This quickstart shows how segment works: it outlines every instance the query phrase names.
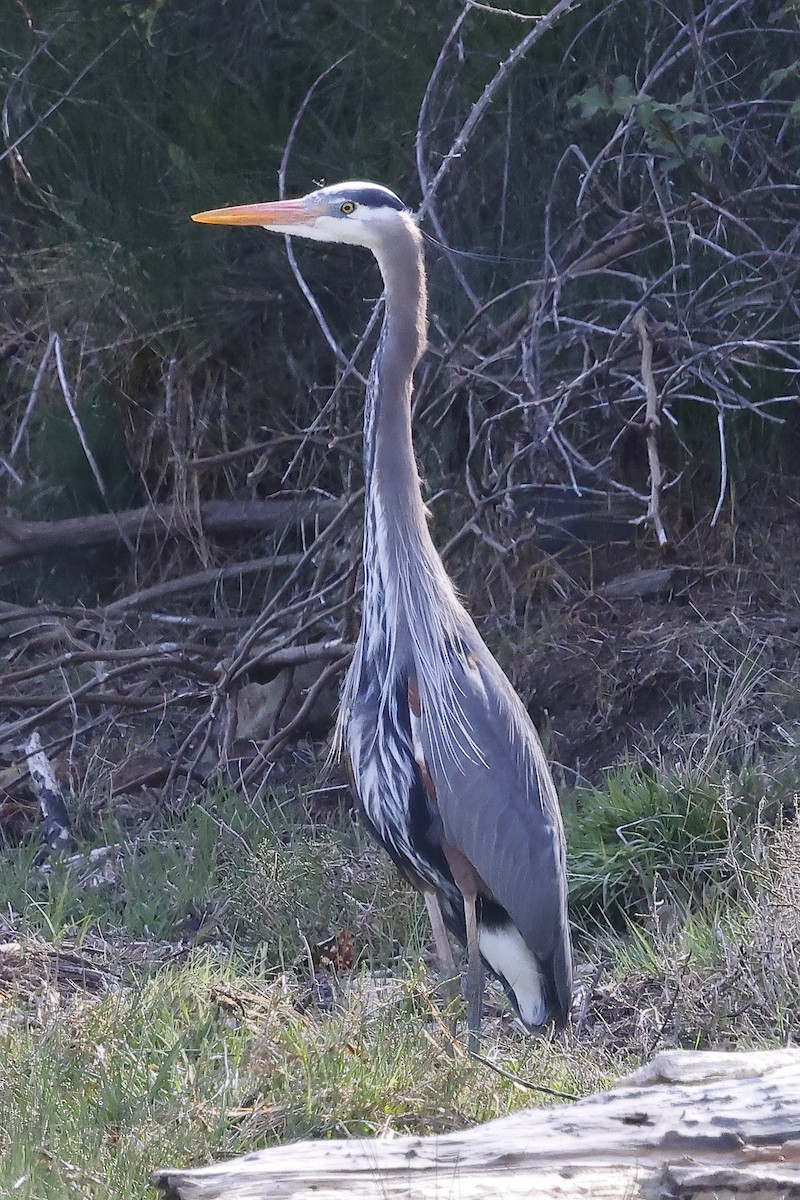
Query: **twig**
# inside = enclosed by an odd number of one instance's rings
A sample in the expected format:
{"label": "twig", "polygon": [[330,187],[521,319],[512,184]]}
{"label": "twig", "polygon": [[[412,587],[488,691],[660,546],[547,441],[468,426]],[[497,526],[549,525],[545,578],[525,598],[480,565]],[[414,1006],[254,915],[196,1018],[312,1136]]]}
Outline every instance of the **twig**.
{"label": "twig", "polygon": [[542,19],[541,14],[525,14],[515,10],[499,8],[493,6],[485,3],[481,3],[480,0],[464,0],[466,7],[470,9],[476,9],[492,13],[494,15],[499,15],[508,16],[525,21],[538,21]]}
{"label": "twig", "polygon": [[53,349],[57,335],[51,330],[48,342],[39,364],[31,391],[30,396],[10,449],[9,458],[13,461],[25,434],[28,422],[36,404],[46,367]]}
{"label": "twig", "polygon": [[523,1089],[538,1092],[561,1099],[576,1101],[580,1099],[579,1094],[568,1093],[523,1079],[500,1067],[489,1059],[471,1050],[469,1057],[490,1068],[492,1071]]}
{"label": "twig", "polygon": [[248,660],[245,670],[250,670],[256,666],[282,667],[295,666],[312,662],[330,660],[337,661],[352,654],[354,646],[337,638],[315,643],[288,646],[281,649],[266,648]]}
{"label": "twig", "polygon": [[[344,366],[347,374],[353,373],[366,386],[366,380],[353,366],[352,361],[344,351],[335,338],[310,286],[303,275],[298,265],[290,235],[284,236],[288,261],[300,289],[310,307],[327,343],[340,363]],[[286,173],[291,152],[299,125],[317,87],[351,55],[353,51],[348,51],[318,76],[309,87],[294,117],[284,148],[278,174],[279,195],[282,200],[285,196]]]}
{"label": "twig", "polygon": [[87,441],[81,422],[74,404],[64,367],[59,336],[55,334],[53,345],[55,353],[57,372],[65,404],[98,488],[107,508],[114,519],[120,538],[134,559],[137,551],[113,508],[93,452]]}
{"label": "twig", "polygon": [[645,1053],[645,1057],[649,1058],[655,1051],[665,1032],[668,1024],[672,1017],[681,991],[682,981],[691,960],[691,954],[687,954],[682,961],[676,974],[675,982],[672,994],[667,1004],[659,1027]]}
{"label": "twig", "polygon": [[41,115],[0,154],[0,163],[17,151],[18,147],[55,113],[68,98],[78,85],[111,50],[118,44],[129,30],[125,29],[105,47],[81,70],[53,103]]}
{"label": "twig", "polygon": [[582,0],[559,0],[552,9],[540,19],[534,28],[519,42],[502,62],[492,78],[485,86],[480,98],[473,104],[468,115],[425,193],[418,211],[418,217],[423,216],[431,205],[436,194],[453,161],[459,158],[465,150],[470,137],[494,98],[497,91],[506,81],[515,66],[550,29],[564,16],[580,4]]}
{"label": "twig", "polygon": [[17,486],[23,486],[23,481],[17,472],[6,458],[0,455],[0,469],[4,470],[11,478]]}
{"label": "twig", "polygon": [[[455,20],[443,44],[425,90],[420,107],[415,138],[415,149],[416,163],[422,197],[426,195],[430,186],[430,178],[425,161],[424,144],[426,119],[429,107],[440,73],[465,20],[469,11],[466,7]],[[448,243],[446,235],[435,207],[431,202],[428,208],[428,216],[434,227],[439,245],[444,251],[450,266],[459,283],[472,304],[474,312],[482,308],[481,303],[468,283]]]}
{"label": "twig", "polygon": [[574,1037],[576,1041],[580,1039],[585,1025],[592,997],[601,976],[604,966],[602,960],[597,963],[591,978],[590,982],[583,995],[574,1027]]}
{"label": "twig", "polygon": [[[197,661],[198,652],[208,657],[217,657],[211,647],[169,643],[162,646],[148,646],[125,649],[114,649],[104,646],[76,651],[67,651],[57,658],[35,663],[28,667],[6,674],[3,680],[5,684],[15,684],[47,674],[53,671],[93,663],[121,662],[130,664],[135,669],[154,665],[180,669],[208,680],[215,678],[215,671],[206,664]],[[25,703],[38,697],[18,697],[18,702]]]}
{"label": "twig", "polygon": [[[22,698],[4,693],[0,695],[0,706],[9,707],[19,706],[37,710],[37,715],[21,720],[10,727],[12,734],[23,732],[39,719],[52,716],[78,701],[88,707],[126,708],[145,711],[162,709],[181,703],[194,703],[208,695],[208,688],[181,692],[169,695],[163,689],[147,694],[89,690],[99,684],[95,678],[81,688],[63,695],[36,695]],[[3,737],[7,737],[7,729],[3,729]]]}
{"label": "twig", "polygon": [[224,581],[264,571],[292,568],[297,565],[301,556],[297,554],[287,554],[255,559],[216,568],[210,568],[145,588],[110,603],[103,610],[107,617],[149,604],[153,600],[217,586]]}
{"label": "twig", "polygon": [[659,457],[656,436],[660,427],[659,400],[652,367],[653,343],[648,329],[644,309],[639,309],[634,318],[634,324],[638,332],[641,344],[641,370],[646,396],[646,414],[645,418],[646,440],[650,479],[650,496],[646,518],[652,522],[660,546],[666,545],[668,540],[660,512],[660,496],[662,484],[662,470]]}
{"label": "twig", "polygon": [[724,419],[724,410],[721,404],[717,406],[717,422],[720,452],[720,485],[718,499],[710,523],[711,527],[715,526],[722,510],[728,482],[727,454]]}

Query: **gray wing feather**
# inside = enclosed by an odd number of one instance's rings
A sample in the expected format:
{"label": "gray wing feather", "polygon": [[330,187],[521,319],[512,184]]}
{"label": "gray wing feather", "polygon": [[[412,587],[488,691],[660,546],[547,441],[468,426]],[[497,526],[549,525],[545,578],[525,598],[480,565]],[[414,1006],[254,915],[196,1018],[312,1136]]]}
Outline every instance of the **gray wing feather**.
{"label": "gray wing feather", "polygon": [[570,986],[571,961],[567,908],[564,835],[556,792],[536,730],[519,698],[473,627],[467,631],[463,653],[454,649],[449,656],[452,690],[460,710],[455,724],[467,730],[466,738],[440,740],[424,714],[437,711],[437,701],[427,705],[422,695],[420,723],[424,752],[434,781],[445,838],[465,854],[498,901],[504,906],[529,948],[553,977],[559,995]]}

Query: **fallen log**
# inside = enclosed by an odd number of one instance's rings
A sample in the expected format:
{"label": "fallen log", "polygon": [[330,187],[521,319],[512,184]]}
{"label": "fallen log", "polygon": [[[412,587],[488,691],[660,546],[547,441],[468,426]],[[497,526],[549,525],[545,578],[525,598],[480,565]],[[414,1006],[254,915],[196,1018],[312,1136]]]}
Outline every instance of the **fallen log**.
{"label": "fallen log", "polygon": [[[135,543],[139,538],[189,532],[190,527],[175,505],[164,504],[117,512],[97,514],[52,521],[23,520],[0,513],[0,565],[47,553],[69,551],[128,539]],[[328,525],[342,508],[337,500],[266,500],[259,501],[208,501],[200,505],[198,511],[199,524],[207,535],[233,534],[259,529],[279,532],[305,520],[313,520],[321,525]]]}
{"label": "fallen log", "polygon": [[470,1130],[440,1136],[308,1142],[274,1148],[195,1170],[159,1170],[152,1181],[171,1200],[337,1200],[344,1197],[360,1200],[438,1200],[455,1196],[463,1200],[500,1196],[507,1200],[698,1200],[786,1200],[800,1197],[800,1049],[740,1053],[667,1051],[611,1090],[573,1103],[523,1111]]}

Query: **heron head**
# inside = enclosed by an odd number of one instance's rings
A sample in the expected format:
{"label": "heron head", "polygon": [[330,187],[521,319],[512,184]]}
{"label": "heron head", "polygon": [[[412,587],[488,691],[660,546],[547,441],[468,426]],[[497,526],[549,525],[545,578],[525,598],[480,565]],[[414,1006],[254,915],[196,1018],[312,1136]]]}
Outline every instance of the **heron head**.
{"label": "heron head", "polygon": [[387,233],[412,219],[409,210],[393,192],[380,185],[355,181],[324,187],[297,199],[210,210],[192,215],[192,220],[201,223],[260,226],[276,232],[301,236],[315,240],[360,245],[376,251]]}

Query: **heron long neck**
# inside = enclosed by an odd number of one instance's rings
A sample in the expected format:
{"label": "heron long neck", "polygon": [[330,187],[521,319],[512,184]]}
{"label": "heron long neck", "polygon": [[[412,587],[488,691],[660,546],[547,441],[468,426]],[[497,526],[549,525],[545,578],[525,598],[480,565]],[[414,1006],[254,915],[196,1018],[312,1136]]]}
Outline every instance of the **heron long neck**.
{"label": "heron long neck", "polygon": [[433,642],[441,643],[452,627],[452,613],[458,606],[453,588],[430,536],[412,441],[411,414],[412,373],[426,342],[426,286],[420,234],[409,218],[399,230],[393,230],[391,243],[375,251],[387,291],[385,319],[367,388],[364,439],[366,488],[364,548],[365,591],[361,651],[374,662],[385,662],[385,684],[392,676],[392,664],[401,669],[407,655],[431,659]]}
{"label": "heron long neck", "polygon": [[412,441],[411,418],[412,374],[425,346],[427,303],[425,276],[420,234],[409,218],[397,231],[390,244],[376,252],[386,291],[386,309],[384,323],[369,379],[365,408],[364,452],[368,496],[382,505],[389,519],[414,522],[424,514]]}
{"label": "heron long neck", "polygon": [[431,579],[442,569],[429,535],[412,441],[411,412],[412,373],[425,345],[427,299],[421,235],[409,218],[375,252],[384,279],[386,298],[385,318],[367,387],[364,423],[364,449],[366,486],[364,555],[367,616],[392,609],[395,622],[404,606],[400,598],[411,573]]}

